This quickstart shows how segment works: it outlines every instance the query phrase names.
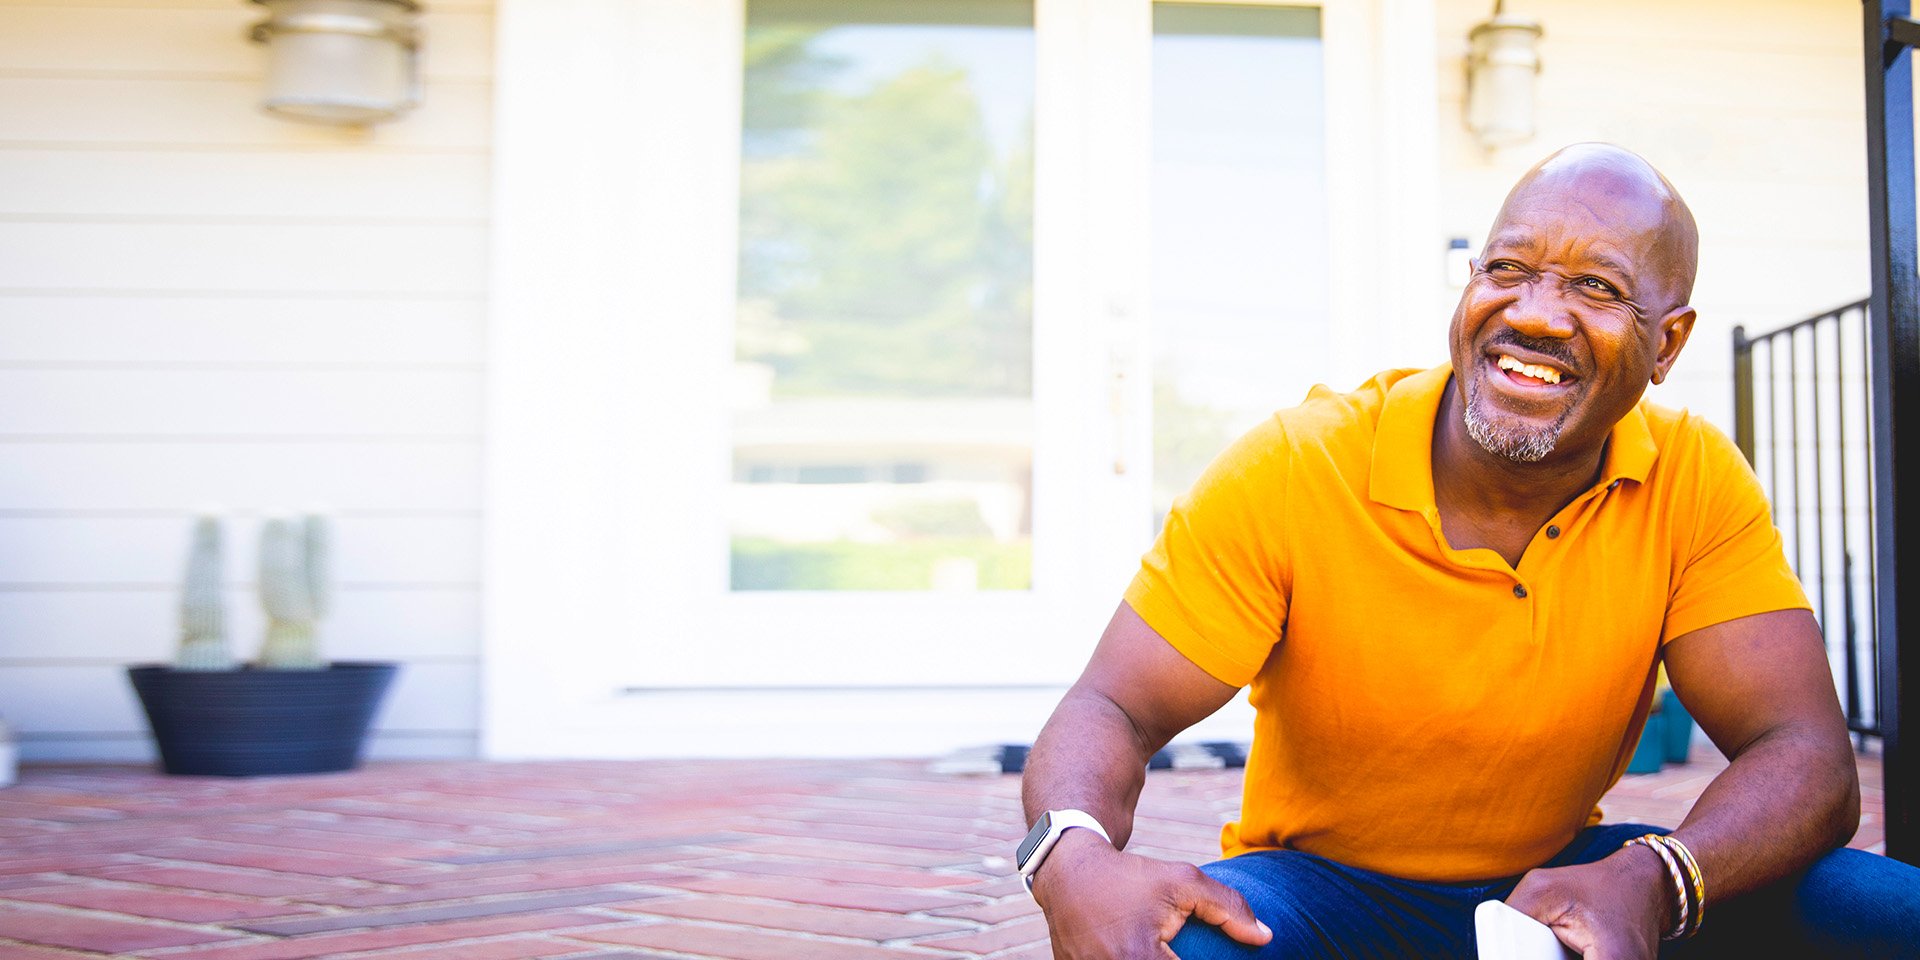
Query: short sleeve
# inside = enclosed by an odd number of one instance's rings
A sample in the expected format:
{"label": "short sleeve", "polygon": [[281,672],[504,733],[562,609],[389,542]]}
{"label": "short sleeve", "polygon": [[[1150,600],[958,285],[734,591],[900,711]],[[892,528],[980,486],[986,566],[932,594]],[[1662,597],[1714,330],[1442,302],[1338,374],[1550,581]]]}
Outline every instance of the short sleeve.
{"label": "short sleeve", "polygon": [[1746,616],[1784,609],[1810,609],[1803,587],[1788,564],[1762,487],[1737,447],[1718,429],[1690,417],[1697,440],[1686,440],[1692,449],[1673,451],[1698,462],[1689,481],[1675,485],[1682,518],[1690,511],[1692,523],[1677,527],[1685,538],[1680,545],[1661,644],[1693,631]]}
{"label": "short sleeve", "polygon": [[1234,686],[1244,686],[1253,680],[1280,637],[1287,613],[1287,585],[1291,579],[1283,545],[1283,519],[1291,458],[1284,425],[1274,416],[1242,437],[1212,462],[1188,494],[1180,498],[1126,593],[1127,604],[1151,627],[1190,660],[1217,679]]}

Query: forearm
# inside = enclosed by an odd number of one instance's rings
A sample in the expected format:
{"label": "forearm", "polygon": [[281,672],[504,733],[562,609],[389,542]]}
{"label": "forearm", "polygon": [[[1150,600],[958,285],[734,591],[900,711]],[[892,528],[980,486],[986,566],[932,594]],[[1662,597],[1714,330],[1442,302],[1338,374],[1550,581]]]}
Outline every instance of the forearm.
{"label": "forearm", "polygon": [[1029,754],[1022,782],[1022,800],[1027,823],[1032,823],[1044,810],[1080,809],[1094,816],[1107,830],[1116,849],[1124,847],[1130,837],[1134,807],[1144,783],[1146,765],[1154,750],[1164,744],[1149,743],[1121,708],[1103,696],[1077,686],[1067,694],[1040,733]]}
{"label": "forearm", "polygon": [[1167,945],[1192,918],[1216,926],[1234,940],[1257,947],[1270,941],[1273,933],[1255,918],[1242,896],[1191,865],[1119,852],[1129,839],[1148,760],[1173,734],[1137,724],[1119,704],[1084,681],[1068,692],[1035,741],[1023,776],[1022,795],[1026,818],[1031,824],[1045,811],[1067,808],[1089,812],[1111,835],[1111,847],[1090,830],[1072,829],[1062,834],[1032,880],[1031,892],[1045,913],[1053,956],[1065,960],[1108,960],[1172,955]]}
{"label": "forearm", "polygon": [[1736,751],[1730,765],[1709,785],[1675,834],[1699,860],[1710,903],[1750,892],[1807,866],[1851,837],[1859,820],[1859,785],[1850,743],[1827,724],[1782,725]]}
{"label": "forearm", "polygon": [[[1711,919],[1711,905],[1769,884],[1805,866],[1849,836],[1857,821],[1858,791],[1849,744],[1825,722],[1802,726],[1783,724],[1734,751],[1735,759],[1709,786],[1675,835],[1699,861]],[[1596,862],[1530,871],[1508,899],[1509,904],[1552,926],[1563,944],[1587,955],[1654,957],[1659,935],[1674,929],[1682,918],[1680,900],[1664,856],[1644,845],[1629,845]]]}

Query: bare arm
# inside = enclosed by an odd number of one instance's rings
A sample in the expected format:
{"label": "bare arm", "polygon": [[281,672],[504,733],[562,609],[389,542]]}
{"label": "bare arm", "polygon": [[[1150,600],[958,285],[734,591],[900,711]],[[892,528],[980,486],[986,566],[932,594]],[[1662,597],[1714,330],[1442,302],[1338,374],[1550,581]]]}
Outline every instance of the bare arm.
{"label": "bare arm", "polygon": [[1233,697],[1237,689],[1216,679],[1184,657],[1123,602],[1112,618],[1086,669],[1052,714],[1030,753],[1022,785],[1023,804],[1029,825],[1047,810],[1074,808],[1090,813],[1113,835],[1112,847],[1087,830],[1068,830],[1035,876],[1034,893],[1047,913],[1057,957],[1091,958],[1169,955],[1164,945],[1191,913],[1248,943],[1264,943],[1268,937],[1237,894],[1201,874],[1195,867],[1117,853],[1130,840],[1135,805],[1144,782],[1146,764],[1174,735],[1215,712]]}
{"label": "bare arm", "polygon": [[[1805,610],[1764,613],[1704,628],[1669,641],[1664,652],[1670,683],[1709,736],[1732,762],[1706,789],[1675,835],[1695,854],[1706,883],[1709,904],[1754,890],[1806,866],[1850,837],[1858,824],[1859,787],[1846,725],[1832,684],[1818,627]],[[1652,956],[1659,932],[1672,927],[1676,900],[1663,865],[1652,852],[1636,847],[1615,853],[1597,864],[1531,872],[1508,902],[1555,927],[1562,940],[1591,957]]]}
{"label": "bare arm", "polygon": [[1022,784],[1023,805],[1029,823],[1048,809],[1077,808],[1093,814],[1113,836],[1115,846],[1124,847],[1130,834],[1133,808],[1143,783],[1147,760],[1177,734],[1215,712],[1233,698],[1237,689],[1216,679],[1184,657],[1123,602],[1116,611],[1082,675],[1062,699],[1032,747]]}
{"label": "bare arm", "polygon": [[1837,699],[1818,626],[1807,610],[1761,614],[1703,629],[1669,641],[1665,654],[1670,683],[1709,737],[1732,762],[1707,788],[1675,834],[1695,855],[1709,883],[1709,897],[1724,898],[1749,892],[1805,867],[1852,837],[1859,820],[1859,784],[1845,719]]}

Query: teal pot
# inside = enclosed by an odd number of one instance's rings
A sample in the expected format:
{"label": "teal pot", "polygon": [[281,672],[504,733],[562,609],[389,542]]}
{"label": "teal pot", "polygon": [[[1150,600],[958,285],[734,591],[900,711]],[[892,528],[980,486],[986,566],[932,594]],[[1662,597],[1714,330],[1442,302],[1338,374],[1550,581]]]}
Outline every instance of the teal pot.
{"label": "teal pot", "polygon": [[1632,774],[1656,773],[1661,770],[1665,759],[1663,713],[1657,710],[1650,714],[1625,772]]}
{"label": "teal pot", "polygon": [[163,768],[169,774],[236,776],[335,772],[357,768],[373,718],[399,668],[391,662],[338,662],[317,670],[272,670],[245,668],[229,671],[186,671],[156,664],[128,667],[129,678],[149,718]]}
{"label": "teal pot", "polygon": [[1695,725],[1692,717],[1676,695],[1670,689],[1665,695],[1661,713],[1663,720],[1664,759],[1668,762],[1683,763],[1688,760]]}

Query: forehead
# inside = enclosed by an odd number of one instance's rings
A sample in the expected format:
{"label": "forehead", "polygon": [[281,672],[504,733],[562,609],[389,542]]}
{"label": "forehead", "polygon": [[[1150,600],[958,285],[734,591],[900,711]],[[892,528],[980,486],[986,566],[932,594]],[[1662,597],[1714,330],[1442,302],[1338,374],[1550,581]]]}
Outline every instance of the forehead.
{"label": "forehead", "polygon": [[1487,243],[1486,252],[1507,255],[1523,254],[1539,259],[1572,264],[1630,275],[1647,267],[1652,245],[1620,241],[1603,233],[1567,229],[1562,225],[1535,226],[1510,222],[1497,224]]}
{"label": "forehead", "polygon": [[1539,188],[1516,192],[1504,205],[1490,232],[1488,251],[1521,252],[1567,260],[1624,273],[1658,268],[1658,250],[1667,225],[1662,208],[1607,192]]}

